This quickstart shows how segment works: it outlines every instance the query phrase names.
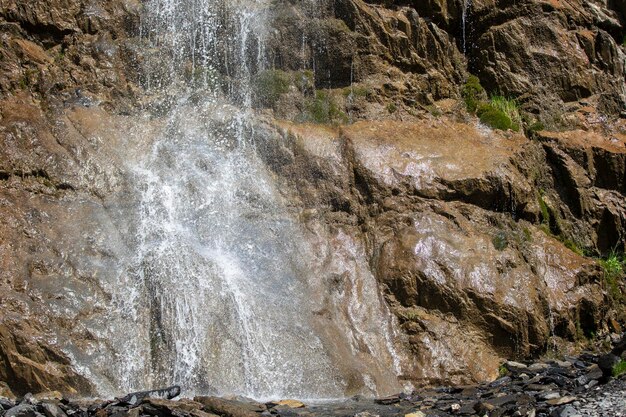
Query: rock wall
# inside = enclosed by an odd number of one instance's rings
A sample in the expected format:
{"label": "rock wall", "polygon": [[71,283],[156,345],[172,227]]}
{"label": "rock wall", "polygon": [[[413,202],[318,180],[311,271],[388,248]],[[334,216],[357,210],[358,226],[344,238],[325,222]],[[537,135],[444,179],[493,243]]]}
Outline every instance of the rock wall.
{"label": "rock wall", "polygon": [[[624,2],[580,1],[473,2],[467,10],[460,1],[385,2],[338,0],[320,5],[307,2],[275,3],[273,32],[266,52],[276,68],[287,73],[311,68],[313,88],[283,90],[258,122],[265,140],[259,149],[314,242],[324,235],[355,242],[407,336],[414,362],[402,377],[420,383],[465,382],[492,378],[502,358],[538,356],[553,342],[616,332],[624,325],[624,311],[596,259],[576,253],[578,246],[593,256],[624,250],[626,231],[626,125],[616,117],[625,110]],[[124,148],[159,119],[136,121],[136,108],[154,108],[161,98],[145,95],[138,69],[148,63],[150,54],[137,37],[141,3],[133,0],[90,1],[66,0],[19,2],[0,0],[0,363],[0,381],[6,381],[15,392],[57,390],[72,394],[94,394],[94,388],[67,353],[66,345],[95,346],[93,328],[103,325],[99,316],[109,295],[101,282],[118,279],[107,275],[125,242],[109,243],[125,225],[113,224],[109,210],[125,201]],[[467,114],[458,99],[468,73],[476,74],[488,90],[517,97],[526,113],[553,128],[527,135],[490,131]],[[316,93],[326,88],[347,116],[342,127],[292,123]],[[462,53],[462,19],[465,14],[466,55]],[[80,260],[87,256],[101,263],[98,270]],[[622,298],[624,278],[616,282]]]}

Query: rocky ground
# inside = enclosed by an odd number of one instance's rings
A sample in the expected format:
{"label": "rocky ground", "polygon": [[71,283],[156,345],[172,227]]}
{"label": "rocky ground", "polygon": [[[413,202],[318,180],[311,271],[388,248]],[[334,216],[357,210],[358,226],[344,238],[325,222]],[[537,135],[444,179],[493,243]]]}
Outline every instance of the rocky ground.
{"label": "rocky ground", "polygon": [[0,393],[0,417],[213,417],[296,416],[361,417],[436,417],[468,416],[477,417],[524,416],[533,417],[571,417],[602,416],[621,417],[626,415],[626,373],[615,375],[612,367],[620,358],[614,353],[623,353],[624,341],[606,355],[585,354],[557,359],[522,363],[509,361],[501,365],[499,378],[492,382],[474,385],[440,387],[417,389],[408,394],[404,393],[383,398],[369,399],[358,396],[342,401],[316,401],[306,402],[290,399],[261,403],[240,397],[225,398],[205,397],[185,398],[178,386],[152,391],[136,392],[109,401],[95,400],[70,400],[62,398],[60,393],[50,392],[36,395],[28,394],[18,399],[5,386]]}

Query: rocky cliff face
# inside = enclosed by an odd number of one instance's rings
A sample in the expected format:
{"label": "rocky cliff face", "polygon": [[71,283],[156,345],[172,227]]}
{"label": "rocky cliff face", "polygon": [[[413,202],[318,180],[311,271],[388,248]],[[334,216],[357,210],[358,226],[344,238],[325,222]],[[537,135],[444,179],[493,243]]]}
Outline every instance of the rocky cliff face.
{"label": "rocky cliff face", "polygon": [[[276,69],[259,75],[257,82],[258,133],[265,139],[257,146],[314,247],[323,248],[313,261],[338,272],[328,277],[338,291],[360,274],[373,274],[388,305],[400,322],[411,358],[402,378],[420,383],[461,382],[492,379],[502,358],[535,356],[563,343],[619,331],[624,324],[624,275],[608,278],[596,257],[624,251],[626,232],[626,156],[625,91],[624,2],[579,1],[367,2],[359,0],[340,0],[325,3],[275,2],[272,13],[274,28],[265,51]],[[114,222],[112,213],[134,203],[126,195],[126,151],[141,152],[146,133],[157,126],[166,99],[147,93],[138,68],[154,63],[138,34],[141,3],[129,0],[98,2],[77,0],[20,2],[0,0],[0,307],[0,381],[6,381],[15,392],[55,390],[86,395],[95,392],[71,345],[92,355],[107,341],[98,340],[97,329],[107,325],[102,313],[112,298],[107,286],[121,278],[112,274],[127,244],[121,232],[129,225]],[[490,130],[467,113],[460,96],[469,73],[477,75],[487,92],[516,97],[524,113],[524,133]],[[319,325],[342,318],[330,308],[320,308]],[[152,119],[137,117],[140,107],[152,112]],[[532,123],[541,121],[544,129],[530,129]],[[232,82],[223,70],[221,83]]]}

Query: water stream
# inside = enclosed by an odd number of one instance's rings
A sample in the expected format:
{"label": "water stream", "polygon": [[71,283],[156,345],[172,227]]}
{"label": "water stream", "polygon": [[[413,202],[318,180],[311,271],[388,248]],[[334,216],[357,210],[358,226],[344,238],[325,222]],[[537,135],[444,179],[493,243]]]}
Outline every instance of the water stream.
{"label": "water stream", "polygon": [[469,19],[470,21],[470,16],[472,5],[472,0],[463,0],[463,6],[461,18],[462,28],[462,51],[464,55],[467,55],[468,50],[467,49],[467,40],[470,24]]}
{"label": "water stream", "polygon": [[[103,357],[83,370],[105,395],[178,383],[186,394],[238,394],[260,399],[292,397],[303,398],[339,398],[359,392],[372,395],[400,390],[397,376],[402,372],[394,320],[382,299],[362,248],[351,237],[340,234],[324,236],[323,250],[316,249],[298,221],[259,152],[260,135],[255,129],[250,85],[253,75],[265,67],[264,52],[269,0],[147,0],[140,33],[151,58],[145,61],[144,84],[151,102],[146,107],[147,118],[158,118],[160,127],[142,136],[142,145],[128,151],[128,174],[131,191],[128,235],[133,247],[113,293],[108,328],[101,333],[115,353],[112,361]],[[328,309],[335,320],[319,322],[320,300],[332,300]],[[344,289],[338,292],[329,287],[330,276],[346,276]],[[123,321],[134,323],[131,328],[119,329]]]}

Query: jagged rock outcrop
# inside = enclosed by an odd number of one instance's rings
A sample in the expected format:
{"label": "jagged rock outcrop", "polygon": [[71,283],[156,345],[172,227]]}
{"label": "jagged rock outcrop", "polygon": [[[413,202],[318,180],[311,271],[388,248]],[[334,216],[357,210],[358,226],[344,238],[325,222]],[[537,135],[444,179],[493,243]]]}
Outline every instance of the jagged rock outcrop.
{"label": "jagged rock outcrop", "polygon": [[269,161],[297,190],[303,210],[315,210],[315,215],[306,216],[310,229],[318,229],[317,223],[328,224],[330,228],[346,229],[363,242],[373,272],[385,290],[386,299],[403,324],[418,362],[411,379],[429,382],[444,380],[459,383],[492,377],[499,357],[527,357],[541,352],[552,335],[573,340],[581,330],[587,334],[603,332],[609,296],[604,292],[603,273],[594,261],[578,255],[540,229],[541,209],[538,203],[537,177],[528,176],[526,170],[544,171],[549,157],[539,144],[519,136],[507,137],[448,121],[426,123],[380,123],[360,122],[333,132],[317,130],[314,126],[284,126],[285,132],[292,141],[294,160],[286,165],[284,157]]}
{"label": "jagged rock outcrop", "polygon": [[551,125],[563,123],[560,119],[564,102],[573,102],[595,96],[600,109],[605,113],[618,114],[626,109],[625,71],[626,55],[622,46],[625,33],[624,26],[626,18],[618,3],[601,1],[531,1],[518,2],[498,1],[474,1],[471,5],[469,23],[471,30],[470,42],[472,46],[468,55],[469,71],[478,75],[489,90],[522,99],[527,110],[538,115]]}
{"label": "jagged rock outcrop", "polygon": [[[103,211],[99,198],[118,187],[121,180],[115,163],[98,151],[106,144],[106,134],[88,139],[83,134],[81,125],[100,124],[96,117],[80,118],[80,110],[72,116],[64,109],[98,107],[97,112],[126,112],[133,107],[133,85],[126,78],[135,75],[124,66],[124,39],[136,28],[138,3],[130,1],[100,3],[75,1],[40,1],[28,2],[0,1],[0,201],[2,214],[0,225],[0,380],[7,382],[16,394],[57,390],[70,394],[95,394],[92,384],[78,373],[56,337],[66,331],[62,339],[72,343],[89,342],[89,332],[79,323],[86,318],[86,306],[78,307],[73,314],[51,313],[45,288],[56,287],[60,290],[71,288],[73,281],[86,283],[89,279],[79,265],[67,261],[67,253],[89,247],[85,240],[69,243],[63,239],[73,221],[88,223],[90,216]],[[68,293],[61,296],[70,305],[82,302]]]}

